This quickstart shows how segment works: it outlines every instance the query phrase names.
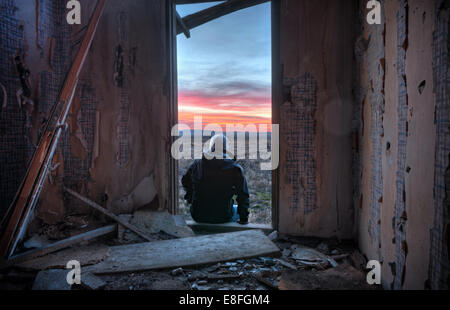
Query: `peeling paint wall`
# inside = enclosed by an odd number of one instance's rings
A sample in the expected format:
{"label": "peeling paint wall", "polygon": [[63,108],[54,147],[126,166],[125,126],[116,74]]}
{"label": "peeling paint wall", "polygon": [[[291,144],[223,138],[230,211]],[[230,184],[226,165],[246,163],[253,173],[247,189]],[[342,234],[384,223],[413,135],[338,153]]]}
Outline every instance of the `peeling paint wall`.
{"label": "peeling paint wall", "polygon": [[434,202],[433,227],[431,231],[430,242],[429,286],[434,289],[443,288],[450,288],[450,171],[450,95],[450,5],[448,1],[440,0],[436,0],[434,9],[435,11],[434,17],[435,27],[433,41],[433,74],[435,98],[435,118],[436,132],[435,155],[434,194]]}
{"label": "peeling paint wall", "polygon": [[[15,194],[26,171],[28,162],[36,146],[42,127],[48,116],[48,112],[55,102],[70,62],[72,47],[70,40],[70,30],[67,24],[61,23],[64,17],[65,4],[61,1],[42,0],[30,1],[26,7],[16,0],[0,0],[1,21],[0,56],[1,70],[0,83],[5,87],[7,97],[2,91],[1,97],[0,124],[0,170],[2,171],[0,179],[0,215],[4,214]],[[60,218],[62,209],[58,206],[49,207],[52,211],[56,217]],[[59,146],[57,152],[57,159],[63,151],[63,147]],[[62,200],[62,195],[54,190],[54,196]],[[20,60],[20,69],[15,61],[18,56]],[[21,71],[26,73],[23,79],[20,75]],[[54,174],[58,172],[55,167]]]}
{"label": "peeling paint wall", "polygon": [[[436,157],[436,150],[442,150],[442,158],[448,157],[448,142],[444,136],[443,122],[448,122],[448,112],[445,121],[442,113],[439,118],[437,91],[434,76],[437,70],[447,73],[448,63],[436,65],[437,58],[435,49],[437,37],[433,34],[436,28],[436,1],[420,0],[382,0],[382,25],[370,25],[365,22],[367,12],[364,1],[360,1],[358,35],[355,46],[357,65],[354,118],[357,154],[354,158],[354,204],[356,212],[357,234],[360,247],[366,258],[379,260],[382,264],[382,283],[385,288],[398,289],[417,289],[445,287],[433,284],[436,270],[447,258],[442,251],[444,230],[437,231],[432,225],[442,225],[443,217],[436,211],[443,203],[444,192],[440,197],[435,196],[438,188],[442,188],[445,169],[441,169]],[[439,250],[431,246],[430,239],[433,233],[439,236]],[[429,263],[436,260],[434,267]],[[441,133],[442,140],[438,141]]]}
{"label": "peeling paint wall", "polygon": [[[172,192],[170,188],[170,130],[174,122],[173,79],[170,62],[172,38],[169,32],[172,26],[172,19],[167,19],[171,9],[167,1],[134,0],[130,1],[108,0],[82,72],[68,118],[68,127],[60,140],[50,176],[46,182],[36,210],[37,218],[48,224],[55,224],[69,213],[92,212],[90,208],[63,193],[61,187],[66,186],[75,190],[108,208],[113,209],[112,202],[128,195],[146,177],[153,177],[157,191],[157,206],[162,209],[172,210]],[[1,28],[0,83],[5,87],[7,102],[3,102],[4,92],[0,90],[0,138],[1,145],[0,158],[1,182],[0,199],[0,216],[4,213],[12,200],[27,168],[27,164],[38,140],[41,128],[57,98],[66,74],[82,40],[96,1],[81,0],[82,25],[68,25],[66,21],[66,1],[42,0],[30,1],[27,5],[13,0],[0,0]],[[18,54],[29,71],[30,98],[35,104],[21,107],[17,104],[16,92],[23,85],[13,59]],[[132,208],[128,206],[114,212],[133,212]]]}
{"label": "peeling paint wall", "polygon": [[355,9],[353,1],[325,0],[318,1],[300,0],[281,0],[280,5],[280,55],[279,64],[282,76],[283,97],[274,101],[276,113],[280,115],[280,157],[279,180],[279,196],[278,227],[281,233],[325,237],[352,238],[353,214],[351,180],[352,124],[353,102],[352,93],[354,22],[354,13]]}
{"label": "peeling paint wall", "polygon": [[[104,203],[111,208],[111,203],[128,195],[145,177],[154,176],[158,196],[159,208],[168,210],[172,208],[170,181],[170,130],[176,116],[172,114],[171,92],[173,88],[170,67],[170,40],[168,14],[167,2],[162,0],[154,1],[139,0],[129,1],[112,0],[108,2],[87,61],[84,75],[91,83],[99,102],[97,106],[98,117],[96,121],[98,148],[89,169],[89,178],[86,189],[88,196],[97,201],[106,200]],[[130,212],[134,210],[112,210],[116,212]]]}

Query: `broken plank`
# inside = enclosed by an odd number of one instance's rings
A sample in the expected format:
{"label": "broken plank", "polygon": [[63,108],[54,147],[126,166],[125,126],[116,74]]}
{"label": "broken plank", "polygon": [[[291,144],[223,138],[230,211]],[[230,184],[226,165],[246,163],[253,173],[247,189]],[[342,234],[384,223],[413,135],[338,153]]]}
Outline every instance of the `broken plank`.
{"label": "broken plank", "polygon": [[109,255],[110,247],[104,244],[92,244],[85,246],[78,246],[76,245],[70,248],[66,249],[27,261],[16,264],[15,266],[27,270],[36,270],[57,269],[66,268],[67,262],[74,260],[78,261],[81,267],[96,264],[104,260]]}
{"label": "broken plank", "polygon": [[95,238],[107,235],[116,231],[117,229],[117,225],[113,224],[77,235],[71,237],[66,239],[55,242],[44,247],[16,255],[10,258],[9,262],[14,263],[18,263],[42,256],[68,247],[82,242],[91,240]]}
{"label": "broken plank", "polygon": [[111,218],[123,226],[127,228],[143,238],[148,241],[154,241],[144,233],[134,226],[123,220],[119,217],[113,213],[94,202],[82,196],[76,192],[67,188],[65,188],[66,191],[83,202]]}
{"label": "broken plank", "polygon": [[297,267],[281,259],[277,259],[276,261],[283,266],[289,268],[293,270],[297,270]]}
{"label": "broken plank", "polygon": [[280,251],[278,247],[264,235],[263,231],[255,230],[201,236],[136,244],[117,246],[110,248],[110,255],[103,261],[95,265],[85,267],[84,271],[96,274],[103,274],[123,272],[128,272],[202,265],[226,261],[230,261],[242,258],[249,258],[263,256],[280,256]]}
{"label": "broken plank", "polygon": [[186,221],[187,225],[195,231],[208,232],[216,233],[217,232],[232,232],[236,231],[255,230],[261,230],[265,233],[268,234],[273,231],[271,225],[261,224],[255,224],[251,223],[243,225],[235,222],[225,223],[220,224],[198,223],[194,221],[190,220],[191,221]]}

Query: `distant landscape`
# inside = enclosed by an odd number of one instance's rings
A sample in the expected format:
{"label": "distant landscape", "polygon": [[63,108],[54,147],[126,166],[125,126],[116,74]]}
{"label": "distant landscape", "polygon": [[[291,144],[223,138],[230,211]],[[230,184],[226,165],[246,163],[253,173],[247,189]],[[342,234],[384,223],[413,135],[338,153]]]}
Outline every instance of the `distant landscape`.
{"label": "distant landscape", "polygon": [[[246,159],[238,159],[237,163],[243,167],[247,181],[250,194],[250,209],[249,222],[263,224],[271,224],[271,202],[272,196],[271,181],[272,171],[264,171],[260,169],[261,159],[251,160],[249,158],[248,135],[246,135]],[[191,219],[188,205],[184,198],[185,192],[181,185],[181,179],[188,169],[194,160],[182,159],[178,161],[179,168],[178,171],[179,185],[179,208],[180,214],[184,215],[186,219]],[[209,137],[203,137],[203,144],[209,140]],[[268,135],[268,143],[270,147],[270,132]],[[192,142],[191,149],[193,150],[194,146]],[[262,161],[267,163],[267,160]]]}

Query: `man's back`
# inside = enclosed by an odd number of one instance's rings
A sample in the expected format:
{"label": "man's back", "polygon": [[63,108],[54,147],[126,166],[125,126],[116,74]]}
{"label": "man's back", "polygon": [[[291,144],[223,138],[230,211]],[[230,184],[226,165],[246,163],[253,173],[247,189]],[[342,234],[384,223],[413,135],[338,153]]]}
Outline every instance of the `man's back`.
{"label": "man's back", "polygon": [[249,195],[247,185],[242,167],[230,159],[214,159],[208,160],[204,158],[194,162],[182,179],[182,184],[186,191],[186,198],[191,205],[191,215],[196,222],[221,223],[229,222],[233,215],[233,202],[232,197],[237,194],[238,210],[241,222],[246,222],[248,218]]}

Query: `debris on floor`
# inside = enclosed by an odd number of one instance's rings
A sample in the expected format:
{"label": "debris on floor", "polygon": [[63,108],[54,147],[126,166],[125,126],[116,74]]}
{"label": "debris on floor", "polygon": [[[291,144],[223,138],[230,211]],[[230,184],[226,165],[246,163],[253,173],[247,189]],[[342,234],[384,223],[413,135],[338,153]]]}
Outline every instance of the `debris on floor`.
{"label": "debris on floor", "polygon": [[91,273],[84,273],[81,278],[81,285],[84,287],[89,290],[99,290],[103,289],[106,285],[106,284],[103,280],[96,276]]}
{"label": "debris on floor", "polygon": [[195,235],[191,228],[189,228],[184,220],[181,216],[174,216],[170,214],[166,211],[154,212],[146,210],[137,210],[133,215],[130,220],[131,224],[144,231],[148,234],[153,234],[163,232],[173,237],[179,238],[190,237],[195,236]]}
{"label": "debris on floor", "polygon": [[157,192],[154,182],[154,176],[153,175],[144,178],[133,190],[129,195],[120,198],[112,202],[111,207],[111,211],[116,214],[125,213],[130,213],[143,207],[151,203],[156,196]]}
{"label": "debris on floor", "polygon": [[277,239],[278,239],[278,232],[276,231],[272,231],[274,232],[271,232],[268,236],[269,239],[273,241]]}
{"label": "debris on floor", "polygon": [[[65,268],[68,257],[74,255],[81,260],[82,269],[81,286],[75,286],[71,289],[140,290],[230,290],[339,289],[380,289],[366,284],[364,269],[364,258],[355,248],[353,244],[340,243],[333,240],[319,240],[308,238],[288,238],[279,236],[274,242],[270,241],[263,233],[259,232],[276,250],[275,256],[254,252],[252,256],[239,255],[231,255],[227,259],[216,245],[206,242],[209,237],[228,244],[228,239],[215,235],[200,236],[166,240],[167,246],[157,252],[151,245],[158,245],[159,241],[116,246],[119,242],[117,238],[108,241],[109,246],[99,241],[93,241],[87,246],[76,246],[24,263],[9,270],[0,271],[0,288],[31,289],[36,281],[44,276],[35,277],[43,269]],[[237,233],[247,235],[248,244],[243,248],[251,248],[255,241],[248,234],[255,234],[254,230]],[[188,239],[202,240],[203,247],[195,249],[195,242],[191,243]],[[65,280],[68,270],[60,269],[62,280]],[[47,270],[46,277],[55,276],[56,272]],[[159,233],[161,239],[172,238],[164,233]],[[115,270],[124,272],[103,274],[103,272]],[[329,259],[333,259],[338,265],[334,268]],[[173,254],[179,250],[184,254]],[[173,241],[179,242],[174,248]],[[125,268],[123,263],[133,268]],[[234,247],[240,242],[235,240]],[[227,234],[234,236],[236,232]],[[327,246],[319,245],[324,242]]]}
{"label": "debris on floor", "polygon": [[47,238],[44,237],[39,235],[33,235],[32,237],[27,240],[23,243],[24,247],[24,248],[29,249],[38,248],[42,248],[46,246],[50,243]]}
{"label": "debris on floor", "polygon": [[[141,208],[132,214],[123,214],[113,218],[118,225],[103,226],[81,236],[76,243],[69,243],[70,248],[57,248],[51,253],[43,252],[42,256],[36,258],[26,257],[7,270],[0,270],[0,288],[57,289],[107,290],[122,289],[131,290],[140,289],[171,290],[242,290],[313,289],[373,289],[365,284],[364,271],[366,260],[353,245],[342,243],[335,239],[320,240],[316,238],[305,238],[280,235],[277,231],[266,231],[267,237],[262,230],[246,230],[217,234],[196,235],[181,216],[172,216],[167,212],[157,212]],[[51,238],[42,231],[27,240],[23,246],[31,251],[41,251],[59,242],[64,243],[66,239],[51,243]],[[69,260],[78,260],[82,268],[82,284],[71,287],[67,285],[66,277],[68,270],[64,268]],[[70,235],[73,229],[78,229],[93,222],[84,217],[73,216],[66,219],[71,223],[64,226],[66,234]],[[102,236],[103,240],[92,238],[88,234]],[[50,231],[51,236],[56,231]]]}
{"label": "debris on floor", "polygon": [[283,272],[278,283],[279,288],[283,290],[361,290],[363,289],[368,290],[376,288],[367,284],[365,274],[361,271],[348,264],[343,264],[336,267],[318,271],[316,270],[303,270]]}
{"label": "debris on floor", "polygon": [[61,269],[52,269],[40,271],[37,275],[33,285],[33,290],[71,290],[71,285],[66,281],[67,274],[67,270]]}
{"label": "debris on floor", "polygon": [[301,247],[297,245],[293,245],[290,250],[291,250],[291,254],[292,258],[296,260],[299,264],[313,266],[323,269],[329,264],[333,267],[336,267],[337,265],[336,261],[330,257],[322,253],[311,248]]}
{"label": "debris on floor", "polygon": [[107,245],[101,244],[92,244],[87,246],[75,246],[71,248],[54,253],[34,259],[20,263],[16,266],[33,270],[43,270],[51,268],[65,268],[68,261],[75,260],[79,261],[82,266],[92,265],[100,262],[110,255],[110,249]]}

